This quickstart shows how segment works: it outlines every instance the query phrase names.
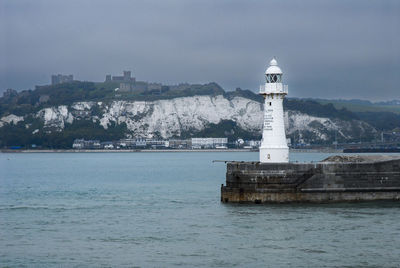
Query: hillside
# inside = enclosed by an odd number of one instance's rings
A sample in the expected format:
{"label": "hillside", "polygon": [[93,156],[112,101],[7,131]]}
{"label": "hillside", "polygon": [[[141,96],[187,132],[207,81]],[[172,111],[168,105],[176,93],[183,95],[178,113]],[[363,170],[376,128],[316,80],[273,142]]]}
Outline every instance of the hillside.
{"label": "hillside", "polygon": [[395,129],[396,127],[400,127],[400,100],[395,100],[383,102],[373,102],[362,100],[335,100],[315,99],[313,100],[321,104],[331,104],[337,109],[345,109],[351,112],[357,116],[362,120],[370,124],[379,130],[384,131],[389,131]]}
{"label": "hillside", "polygon": [[[104,83],[76,82],[54,86],[39,87],[32,91],[17,92],[8,90],[0,100],[0,147],[37,145],[48,148],[69,148],[75,138],[98,139],[102,141],[119,139],[127,137],[136,138],[185,138],[206,136],[215,137],[226,136],[232,141],[238,138],[249,139],[260,139],[263,114],[262,97],[250,91],[237,89],[236,91],[226,92],[216,83],[200,85],[188,85],[183,88],[152,92],[144,91],[120,93],[114,91],[115,85]],[[377,129],[369,123],[362,121],[359,116],[345,109],[337,109],[333,104],[322,104],[312,100],[286,99],[284,103],[285,113],[285,125],[288,136],[294,143],[307,143],[330,144],[336,137],[339,142],[370,141],[377,137]]]}
{"label": "hillside", "polygon": [[344,108],[352,112],[358,113],[367,112],[389,112],[393,113],[400,114],[400,101],[396,100],[384,102],[372,102],[364,100],[355,100],[357,99],[349,100],[342,100],[340,99],[336,100],[316,99],[312,99],[322,104],[326,104],[331,103],[336,107],[334,108],[340,109]]}

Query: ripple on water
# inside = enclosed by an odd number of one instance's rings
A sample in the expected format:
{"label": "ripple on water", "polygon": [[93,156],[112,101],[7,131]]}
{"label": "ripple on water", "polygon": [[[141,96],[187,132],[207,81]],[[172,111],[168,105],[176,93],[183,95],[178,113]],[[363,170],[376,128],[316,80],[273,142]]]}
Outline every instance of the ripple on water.
{"label": "ripple on water", "polygon": [[15,154],[0,184],[0,267],[56,267],[61,265],[83,267],[97,266],[114,267],[128,266],[151,267],[263,267],[267,266],[274,267],[397,267],[400,255],[399,235],[400,202],[332,204],[309,204],[253,205],[221,204],[219,198],[220,185],[225,181],[225,165],[210,164],[213,159],[257,159],[257,153],[209,153],[117,154],[63,154],[41,155]]}
{"label": "ripple on water", "polygon": [[301,248],[298,250],[305,252],[305,253],[309,253],[322,254],[327,253],[327,252],[323,250],[313,249],[305,248]]}

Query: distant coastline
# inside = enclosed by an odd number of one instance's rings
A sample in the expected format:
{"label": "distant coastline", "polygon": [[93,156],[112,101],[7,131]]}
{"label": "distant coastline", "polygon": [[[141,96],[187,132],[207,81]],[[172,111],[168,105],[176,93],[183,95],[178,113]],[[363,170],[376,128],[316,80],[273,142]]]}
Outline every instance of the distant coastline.
{"label": "distant coastline", "polygon": [[[95,149],[89,150],[91,149],[86,150],[66,149],[50,149],[20,150],[2,149],[0,152],[3,153],[117,153],[150,152],[258,152],[258,150],[252,149],[121,149],[117,150],[113,149]],[[290,149],[291,152],[318,153],[341,153],[344,151],[341,149],[335,149],[327,148],[325,149]]]}
{"label": "distant coastline", "polygon": [[21,150],[13,150],[5,149],[0,151],[3,153],[121,153],[144,152],[249,152],[254,150],[248,149],[84,149],[80,150],[72,149],[53,149]]}

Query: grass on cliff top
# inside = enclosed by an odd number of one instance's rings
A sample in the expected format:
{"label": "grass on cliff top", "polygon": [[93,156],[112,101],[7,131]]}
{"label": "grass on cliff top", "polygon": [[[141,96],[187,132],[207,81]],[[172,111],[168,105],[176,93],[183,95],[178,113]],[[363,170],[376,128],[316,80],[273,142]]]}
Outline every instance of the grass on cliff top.
{"label": "grass on cliff top", "polygon": [[338,109],[342,109],[344,108],[348,110],[356,113],[361,112],[390,112],[398,114],[400,114],[400,105],[388,105],[369,103],[368,102],[362,103],[356,103],[347,101],[337,100],[315,100],[318,102],[322,104],[326,104],[331,103]]}

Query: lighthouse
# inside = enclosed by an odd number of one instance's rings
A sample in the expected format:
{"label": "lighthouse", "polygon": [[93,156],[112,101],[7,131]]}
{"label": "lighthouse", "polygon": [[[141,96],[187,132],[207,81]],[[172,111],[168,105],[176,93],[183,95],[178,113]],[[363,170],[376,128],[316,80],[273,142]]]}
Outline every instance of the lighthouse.
{"label": "lighthouse", "polygon": [[265,72],[266,79],[266,83],[260,86],[260,93],[258,93],[264,97],[264,117],[262,138],[261,145],[259,150],[261,163],[283,163],[289,161],[289,151],[286,139],[284,123],[283,100],[288,93],[288,86],[282,84],[282,77],[283,73],[279,67],[275,58],[273,58]]}
{"label": "lighthouse", "polygon": [[[277,63],[276,59],[272,59],[265,73],[266,77],[266,83],[260,87],[260,93],[264,98],[264,113],[263,134],[260,149],[260,162],[232,161],[227,161],[226,174],[226,184],[221,186],[221,201],[225,203],[253,203],[257,204],[266,203],[311,202],[315,203],[348,201],[395,200],[400,201],[400,158],[396,157],[383,159],[357,156],[351,159],[338,156],[331,156],[317,163],[289,163],[288,159],[289,153],[285,135],[283,105],[283,101],[288,92],[287,87],[282,84],[282,72]],[[390,176],[382,185],[381,177]],[[365,180],[366,173],[370,174]],[[380,187],[376,187],[378,183]]]}

